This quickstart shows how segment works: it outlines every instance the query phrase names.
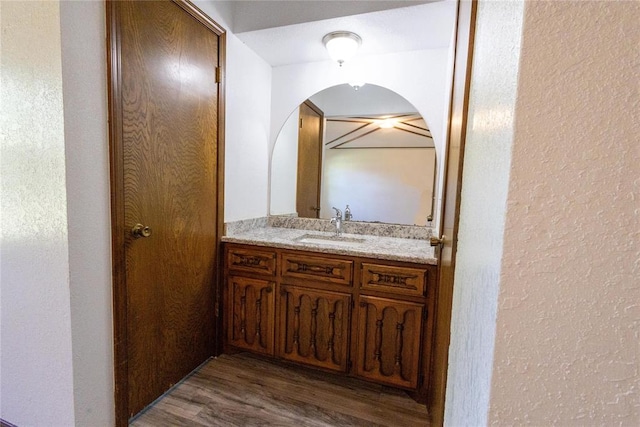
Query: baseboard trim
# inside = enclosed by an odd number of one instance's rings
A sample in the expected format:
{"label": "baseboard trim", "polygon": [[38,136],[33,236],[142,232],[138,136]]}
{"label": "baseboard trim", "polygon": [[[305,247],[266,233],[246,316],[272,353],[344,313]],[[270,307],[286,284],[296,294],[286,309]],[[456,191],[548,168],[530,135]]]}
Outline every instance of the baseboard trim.
{"label": "baseboard trim", "polygon": [[0,418],[0,427],[18,427],[13,424]]}

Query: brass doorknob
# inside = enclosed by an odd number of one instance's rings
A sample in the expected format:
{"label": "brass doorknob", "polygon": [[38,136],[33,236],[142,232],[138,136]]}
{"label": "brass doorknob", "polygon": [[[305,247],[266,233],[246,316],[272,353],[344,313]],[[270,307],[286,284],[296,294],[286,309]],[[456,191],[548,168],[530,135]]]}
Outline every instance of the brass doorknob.
{"label": "brass doorknob", "polygon": [[151,236],[152,232],[151,228],[149,226],[145,226],[139,223],[132,228],[131,232],[135,239],[136,238],[145,237],[145,238]]}

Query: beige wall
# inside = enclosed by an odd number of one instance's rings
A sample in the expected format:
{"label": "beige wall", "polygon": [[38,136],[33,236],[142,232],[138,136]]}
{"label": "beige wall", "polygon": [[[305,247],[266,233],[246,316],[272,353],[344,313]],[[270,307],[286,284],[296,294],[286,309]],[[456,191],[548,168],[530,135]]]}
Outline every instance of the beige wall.
{"label": "beige wall", "polygon": [[515,105],[515,126],[498,307],[489,421],[492,425],[640,425],[640,143],[640,2],[550,2],[534,1],[525,4],[518,96]]}

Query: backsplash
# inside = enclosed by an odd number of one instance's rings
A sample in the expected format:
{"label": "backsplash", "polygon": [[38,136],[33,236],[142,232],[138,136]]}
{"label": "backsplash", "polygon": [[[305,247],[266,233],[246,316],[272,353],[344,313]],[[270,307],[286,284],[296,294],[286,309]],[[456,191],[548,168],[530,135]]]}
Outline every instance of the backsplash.
{"label": "backsplash", "polygon": [[[328,220],[321,219],[301,218],[293,216],[269,216],[225,223],[225,236],[232,236],[244,233],[255,229],[269,227],[277,228],[300,229],[314,231],[330,232],[335,231],[335,226],[331,224]],[[344,221],[342,224],[343,233],[387,237],[401,238],[423,240],[429,240],[433,234],[432,227],[379,223],[351,221]]]}
{"label": "backsplash", "polygon": [[224,235],[230,236],[243,233],[257,228],[263,228],[267,227],[267,217],[261,217],[259,218],[255,218],[243,220],[229,222],[225,223],[224,230]]}
{"label": "backsplash", "polygon": [[[367,222],[349,221],[343,221],[342,226],[343,233],[350,234],[373,235],[377,236],[414,239],[429,240],[433,233],[432,227]],[[316,231],[332,232],[336,229],[328,220],[320,219],[303,218],[288,216],[269,216],[267,222],[269,227],[301,229]]]}

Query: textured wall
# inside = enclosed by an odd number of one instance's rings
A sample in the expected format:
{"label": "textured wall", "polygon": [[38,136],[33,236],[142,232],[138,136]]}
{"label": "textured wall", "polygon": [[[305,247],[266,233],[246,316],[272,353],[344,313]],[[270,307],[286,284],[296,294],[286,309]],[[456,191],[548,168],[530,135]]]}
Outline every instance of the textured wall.
{"label": "textured wall", "polygon": [[495,317],[503,248],[503,238],[513,130],[513,113],[516,91],[523,6],[521,2],[480,2],[478,12],[469,111],[469,123],[465,151],[458,247],[456,262],[451,338],[445,417],[447,426],[474,426],[486,424],[487,418],[495,332]]}
{"label": "textured wall", "polygon": [[2,41],[0,65],[1,79],[2,180],[0,190],[2,218],[0,247],[2,300],[0,335],[2,356],[0,369],[1,385],[0,418],[22,426],[74,425],[74,410],[67,223],[62,88],[60,18],[58,1],[42,2],[0,2]]}
{"label": "textured wall", "polygon": [[640,146],[637,139],[640,134],[640,2],[527,2],[525,7],[512,162],[505,233],[503,266],[500,287],[489,421],[495,425],[529,424],[536,425],[640,425]]}
{"label": "textured wall", "polygon": [[65,138],[71,310],[75,412],[77,425],[113,426],[114,419],[112,305],[111,284],[111,261],[109,162],[108,153],[105,6],[101,1],[64,1],[60,3]]}

